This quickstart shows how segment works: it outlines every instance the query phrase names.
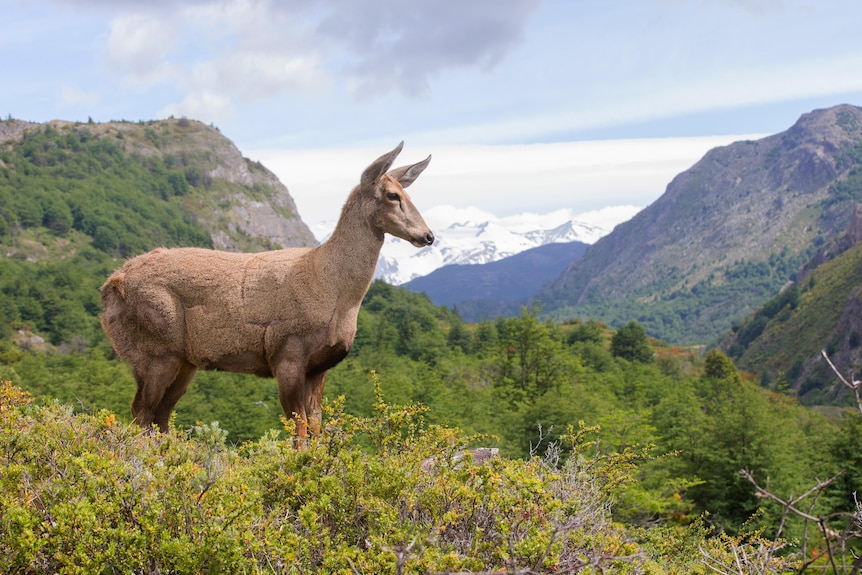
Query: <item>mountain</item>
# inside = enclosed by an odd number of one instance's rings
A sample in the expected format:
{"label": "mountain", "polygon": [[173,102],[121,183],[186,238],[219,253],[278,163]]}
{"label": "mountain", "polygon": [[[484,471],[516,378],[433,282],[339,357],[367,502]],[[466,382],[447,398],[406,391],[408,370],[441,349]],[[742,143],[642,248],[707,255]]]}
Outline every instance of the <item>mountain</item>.
{"label": "mountain", "polygon": [[[734,324],[731,334],[720,345],[741,368],[758,375],[762,385],[774,389],[792,389],[806,404],[832,404],[849,392],[840,382],[821,355],[821,350],[826,350],[832,360],[845,376],[858,371],[862,361],[862,234],[862,206],[856,206],[848,231],[821,247],[812,259],[797,275],[797,279],[752,314]],[[862,179],[862,169],[850,176]]]}
{"label": "mountain", "polygon": [[632,206],[619,206],[573,216],[569,210],[560,210],[545,215],[525,214],[500,219],[491,214],[474,208],[461,209],[450,206],[435,206],[422,215],[435,233],[436,239],[434,245],[418,250],[405,241],[387,236],[378,264],[376,277],[394,285],[399,285],[427,275],[436,270],[449,265],[482,264],[498,261],[535,247],[555,243],[580,242],[590,244],[607,234],[616,225],[630,217],[640,209]]}
{"label": "mountain", "polygon": [[[36,178],[37,174],[30,167],[42,169],[40,187],[56,201],[81,214],[84,209],[76,208],[91,184],[105,183],[115,193],[126,184],[136,189],[123,200],[118,197],[90,197],[87,201],[106,201],[129,208],[113,223],[135,227],[153,225],[136,218],[132,196],[143,193],[142,202],[161,202],[181,211],[186,222],[205,231],[213,248],[252,251],[277,247],[317,245],[314,236],[299,216],[294,202],[287,189],[273,173],[260,164],[243,157],[234,144],[213,127],[184,118],[145,122],[80,123],[57,121],[40,124],[11,119],[0,121],[0,150],[6,149],[7,161],[0,160],[0,168],[7,170],[8,178]],[[3,214],[9,226],[19,226],[18,216],[7,211]],[[76,226],[83,227],[83,216],[79,214]]]}
{"label": "mountain", "polygon": [[469,322],[499,315],[516,315],[522,303],[544,285],[559,275],[569,263],[583,255],[589,244],[577,242],[551,243],[527,250],[500,260],[484,264],[447,265],[427,275],[408,282],[402,286],[416,293],[425,293],[434,304],[457,308],[462,318]]}
{"label": "mountain", "polygon": [[735,320],[745,316],[779,291],[820,246],[846,229],[856,202],[862,201],[862,188],[856,175],[862,162],[862,108],[842,105],[805,114],[787,131],[755,141],[743,141],[711,150],[693,167],[675,177],[659,199],[599,241],[536,296],[554,317],[595,317],[617,326],[635,318],[655,337],[680,343],[709,343],[727,334]]}

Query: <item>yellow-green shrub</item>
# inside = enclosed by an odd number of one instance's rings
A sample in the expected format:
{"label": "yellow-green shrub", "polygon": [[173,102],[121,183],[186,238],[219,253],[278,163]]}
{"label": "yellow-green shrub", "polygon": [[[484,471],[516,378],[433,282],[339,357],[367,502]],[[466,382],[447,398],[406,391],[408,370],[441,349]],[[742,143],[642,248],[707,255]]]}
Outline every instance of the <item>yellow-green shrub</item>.
{"label": "yellow-green shrub", "polygon": [[77,415],[61,404],[33,405],[21,391],[7,384],[0,387],[0,573],[341,573],[544,572],[697,573],[697,549],[704,541],[703,529],[679,527],[658,531],[636,531],[610,521],[610,489],[631,477],[631,459],[593,457],[586,430],[570,434],[565,465],[551,459],[525,461],[496,458],[481,466],[455,454],[471,440],[452,428],[423,425],[421,406],[392,407],[378,398],[372,418],[356,418],[343,413],[341,401],[327,407],[325,434],[299,447],[274,430],[255,442],[234,446],[224,445],[225,432],[215,423],[163,434],[146,434],[103,411],[93,415]]}

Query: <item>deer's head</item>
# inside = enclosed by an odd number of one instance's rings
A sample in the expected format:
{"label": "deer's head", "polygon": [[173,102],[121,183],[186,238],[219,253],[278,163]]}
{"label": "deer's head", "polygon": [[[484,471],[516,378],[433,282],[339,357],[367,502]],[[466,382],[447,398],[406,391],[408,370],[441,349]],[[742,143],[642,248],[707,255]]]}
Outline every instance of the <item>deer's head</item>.
{"label": "deer's head", "polygon": [[433,245],[435,235],[431,231],[405,191],[430,163],[431,156],[418,163],[389,170],[403,146],[402,142],[392,151],[383,155],[374,162],[363,172],[360,185],[367,202],[373,206],[370,216],[371,225],[382,235],[388,233],[405,240],[417,247],[423,247]]}

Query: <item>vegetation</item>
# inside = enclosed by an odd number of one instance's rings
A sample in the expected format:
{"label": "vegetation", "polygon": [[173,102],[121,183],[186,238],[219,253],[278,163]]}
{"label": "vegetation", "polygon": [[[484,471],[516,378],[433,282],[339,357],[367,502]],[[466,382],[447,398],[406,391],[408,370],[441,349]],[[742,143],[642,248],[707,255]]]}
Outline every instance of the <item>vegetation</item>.
{"label": "vegetation", "polygon": [[194,214],[179,202],[170,200],[184,196],[198,183],[193,170],[186,170],[174,160],[165,161],[162,156],[143,156],[126,153],[115,139],[97,138],[88,130],[81,128],[60,133],[50,125],[25,135],[19,144],[0,153],[0,241],[25,257],[29,255],[20,245],[28,230],[44,228],[55,234],[57,244],[74,230],[89,237],[94,248],[112,255],[125,257],[161,245],[188,245],[211,246],[209,234],[195,223]]}
{"label": "vegetation", "polygon": [[[145,123],[75,124],[61,122],[28,128],[19,138],[0,143],[0,249],[5,257],[0,260],[0,337],[7,337],[16,330],[34,331],[55,345],[90,342],[99,337],[97,289],[110,270],[117,267],[121,259],[161,246],[212,246],[211,231],[243,250],[254,251],[276,247],[270,238],[251,237],[231,218],[238,198],[265,202],[287,220],[299,220],[290,208],[272,200],[276,190],[270,183],[273,176],[258,164],[245,161],[224,137],[199,123],[184,119]],[[233,184],[231,170],[252,178],[252,185]],[[0,132],[15,131],[18,120],[0,121]],[[296,229],[297,239],[307,241],[304,223]]]}
{"label": "vegetation", "polygon": [[[710,284],[698,284],[679,296],[655,299],[635,322],[616,309],[617,331],[595,320],[555,322],[537,308],[522,308],[520,315],[467,325],[454,310],[432,305],[426,297],[374,282],[360,311],[357,336],[348,359],[328,373],[326,433],[297,450],[284,426],[275,381],[219,372],[198,372],[180,403],[168,435],[144,435],[127,421],[135,384],[127,365],[117,360],[98,325],[98,286],[124,256],[158,243],[208,245],[186,201],[208,185],[205,177],[181,162],[122,153],[117,142],[48,128],[30,134],[22,145],[0,149],[0,247],[10,256],[0,259],[0,381],[0,430],[0,572],[227,572],[414,573],[460,572],[773,573],[818,566],[848,572],[860,542],[847,517],[858,518],[854,495],[862,481],[858,443],[862,414],[835,410],[831,419],[800,406],[787,386],[764,387],[720,352],[675,347],[646,337],[660,321],[671,334],[677,327],[666,308],[727,322],[723,309],[697,310],[701,290],[726,290],[721,297],[735,298],[773,289],[779,279],[774,269],[793,269],[797,262],[786,253],[768,266],[746,261]],[[831,313],[860,266],[852,249],[804,284],[785,291],[737,329],[750,343],[794,325],[796,315],[824,301]],[[823,345],[839,351],[862,339],[802,322],[787,350]],[[498,447],[501,455],[486,465],[473,465],[463,448]],[[805,502],[806,517],[789,511],[788,502],[814,487],[817,497]],[[152,129],[153,141],[168,137]]]}
{"label": "vegetation", "polygon": [[[467,441],[456,430],[422,425],[420,408],[376,404],[373,419],[354,418],[344,413],[340,402],[329,406],[327,434],[300,450],[271,432],[258,441],[231,448],[224,443],[226,434],[217,423],[195,426],[188,436],[178,431],[152,437],[117,421],[111,412],[77,417],[60,404],[34,408],[18,390],[5,385],[2,398],[0,452],[5,464],[0,478],[0,569],[5,573],[56,572],[260,572],[381,573],[512,569],[561,570],[590,566],[634,573],[642,565],[688,565],[647,541],[639,544],[636,531],[612,525],[606,506],[612,484],[627,481],[628,468],[622,461],[594,458],[581,436],[572,434],[571,456],[565,464],[557,460],[520,461],[496,459],[481,467],[453,456]],[[359,434],[367,440],[363,450],[354,441]]]}
{"label": "vegetation", "polygon": [[57,130],[49,126],[26,134],[18,145],[0,150],[0,248],[7,257],[0,259],[0,336],[9,336],[13,328],[36,331],[55,345],[81,340],[88,343],[99,337],[97,315],[100,309],[97,288],[120,258],[139,253],[160,245],[184,245],[211,246],[210,235],[196,223],[195,215],[179,201],[191,188],[187,174],[176,161],[165,161],[164,157],[127,154],[116,140],[95,137],[86,129]]}
{"label": "vegetation", "polygon": [[612,355],[632,362],[649,363],[653,362],[653,353],[648,343],[646,332],[640,324],[632,320],[615,332],[610,342],[610,350]]}
{"label": "vegetation", "polygon": [[768,301],[749,317],[734,324],[732,336],[724,343],[729,355],[743,367],[757,374],[762,385],[774,389],[795,391],[805,403],[814,405],[828,403],[847,404],[853,397],[834,385],[834,376],[819,356],[822,348],[852,369],[858,369],[859,355],[862,351],[857,324],[852,319],[860,305],[858,286],[862,280],[862,246],[857,245],[815,269],[800,282],[792,285]]}
{"label": "vegetation", "polygon": [[[728,310],[752,311],[779,291],[811,256],[810,250],[795,254],[785,251],[771,257],[768,262],[746,261],[738,262],[693,284],[689,284],[681,273],[664,275],[662,280],[620,299],[607,298],[594,293],[589,300],[575,308],[566,306],[554,308],[550,316],[557,319],[575,316],[584,318],[599,317],[611,326],[620,327],[633,318],[651,335],[664,340],[682,344],[710,344],[730,331],[736,318]],[[559,301],[548,301],[549,305],[560,305]]]}
{"label": "vegetation", "polygon": [[[848,465],[847,454],[854,451],[856,415],[832,422],[798,405],[791,396],[768,392],[741,375],[727,357],[715,350],[701,360],[696,353],[649,341],[650,356],[631,359],[612,354],[612,340],[639,340],[643,329],[635,324],[625,330],[637,336],[624,338],[595,322],[561,324],[539,319],[538,310],[523,310],[520,316],[467,326],[449,309],[433,306],[426,298],[380,282],[373,284],[360,314],[358,336],[352,354],[328,375],[327,390],[329,404],[339,406],[326,420],[337,429],[341,419],[374,420],[382,405],[369,374],[378,373],[381,395],[397,405],[423,404],[423,421],[432,429],[461,430],[453,445],[462,448],[470,437],[482,437],[483,446],[499,446],[503,460],[529,462],[570,442],[570,426],[592,429],[594,457],[626,461],[632,481],[613,484],[612,520],[634,528],[657,524],[680,529],[703,518],[703,525],[735,537],[754,531],[771,538],[779,527],[791,541],[805,535],[805,520],[793,516],[782,521],[783,507],[759,496],[754,486],[738,474],[743,468],[781,494],[797,493],[846,468],[843,477],[811,510],[825,514],[852,511],[852,492],[862,479],[862,467]],[[128,420],[128,405],[136,387],[125,365],[112,358],[103,341],[85,353],[25,352],[7,342],[0,356],[0,375],[27,389],[53,409],[61,409],[50,398],[62,398],[66,418],[79,411],[87,422],[105,409],[118,423]],[[225,373],[199,372],[177,410],[174,429],[192,431],[215,420],[230,452],[244,453],[242,445],[267,437],[276,442],[271,430],[282,428],[274,381]],[[373,437],[349,433],[357,449],[375,451]],[[335,438],[325,436],[316,449],[321,449]],[[563,465],[570,456],[564,452],[559,458]]]}
{"label": "vegetation", "polygon": [[794,557],[777,555],[785,543],[766,540],[755,530],[737,537],[711,536],[702,521],[641,528],[614,523],[610,511],[614,492],[636,483],[636,455],[630,450],[602,456],[591,436],[595,430],[570,428],[546,457],[521,460],[498,458],[476,465],[462,450],[471,440],[453,428],[424,424],[420,406],[394,407],[377,399],[372,418],[348,416],[341,400],[327,405],[327,432],[300,449],[272,431],[257,441],[230,447],[218,423],[194,426],[188,433],[144,434],[104,410],[91,415],[76,415],[62,404],[33,405],[26,393],[5,383],[0,385],[0,547],[0,568],[4,573],[237,572],[393,573],[514,572],[708,573],[707,568],[761,567],[758,573],[780,573],[798,563]]}
{"label": "vegetation", "polygon": [[596,317],[617,328],[634,319],[652,336],[679,344],[710,344],[726,337],[733,323],[748,315],[777,293],[817,251],[848,230],[857,206],[862,199],[862,109],[852,106],[839,106],[806,114],[787,132],[752,142],[739,142],[709,151],[702,160],[675,178],[661,198],[592,246],[583,257],[572,263],[564,274],[537,294],[544,308],[557,319]]}

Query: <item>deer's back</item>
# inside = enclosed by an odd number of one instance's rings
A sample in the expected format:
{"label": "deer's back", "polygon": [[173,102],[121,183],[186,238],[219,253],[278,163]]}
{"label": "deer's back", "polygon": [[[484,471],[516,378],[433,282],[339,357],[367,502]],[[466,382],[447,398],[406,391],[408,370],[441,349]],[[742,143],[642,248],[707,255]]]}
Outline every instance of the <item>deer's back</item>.
{"label": "deer's back", "polygon": [[[104,328],[122,357],[146,348],[146,353],[154,355],[158,348],[183,356],[199,367],[207,367],[240,356],[244,365],[254,363],[252,356],[265,357],[264,343],[267,327],[286,320],[295,321],[302,312],[296,302],[299,293],[294,276],[306,274],[297,263],[308,250],[300,249],[248,254],[191,248],[158,249],[131,259],[108,279],[101,291],[106,310],[103,319]],[[241,371],[259,371],[255,366]]]}

